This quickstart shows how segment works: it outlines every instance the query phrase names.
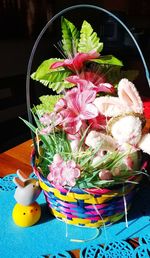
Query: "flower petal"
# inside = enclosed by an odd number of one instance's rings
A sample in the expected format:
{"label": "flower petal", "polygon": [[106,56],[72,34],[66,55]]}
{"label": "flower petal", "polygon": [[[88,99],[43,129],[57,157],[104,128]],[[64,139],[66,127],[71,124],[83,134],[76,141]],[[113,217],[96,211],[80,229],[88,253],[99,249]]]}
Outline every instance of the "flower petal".
{"label": "flower petal", "polygon": [[99,87],[99,92],[111,93],[115,93],[115,89],[114,86],[109,83],[100,83],[98,89]]}
{"label": "flower petal", "polygon": [[52,69],[57,68],[61,66],[66,67],[71,70],[73,71],[77,71],[81,70],[81,69],[83,66],[84,62],[90,60],[90,59],[94,59],[99,57],[99,53],[95,52],[96,51],[92,51],[88,53],[78,53],[73,57],[75,58],[70,59],[66,59],[63,61],[53,63],[50,68]]}
{"label": "flower petal", "polygon": [[65,65],[64,61],[60,61],[53,63],[50,67],[50,69],[55,69],[59,67],[65,66]]}
{"label": "flower petal", "polygon": [[95,105],[93,104],[87,104],[84,110],[85,111],[82,111],[81,115],[80,113],[80,117],[83,121],[85,118],[85,120],[89,119],[94,118],[97,116],[98,116],[98,111]]}

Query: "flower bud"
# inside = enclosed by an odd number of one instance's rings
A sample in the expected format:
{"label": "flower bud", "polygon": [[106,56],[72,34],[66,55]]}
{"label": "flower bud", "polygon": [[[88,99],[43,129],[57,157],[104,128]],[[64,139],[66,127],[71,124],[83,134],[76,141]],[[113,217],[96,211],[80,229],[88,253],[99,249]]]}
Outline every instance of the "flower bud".
{"label": "flower bud", "polygon": [[110,171],[108,170],[101,170],[99,174],[99,178],[102,180],[111,180],[112,179],[112,175]]}

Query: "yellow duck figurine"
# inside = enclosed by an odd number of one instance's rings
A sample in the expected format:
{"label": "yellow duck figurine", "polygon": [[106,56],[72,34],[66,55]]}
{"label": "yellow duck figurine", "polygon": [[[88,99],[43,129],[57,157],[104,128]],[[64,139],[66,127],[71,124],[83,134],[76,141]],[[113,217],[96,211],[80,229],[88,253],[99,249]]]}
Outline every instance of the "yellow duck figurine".
{"label": "yellow duck figurine", "polygon": [[17,174],[18,176],[13,179],[14,182],[17,186],[14,197],[17,202],[15,206],[14,207],[12,214],[13,219],[16,225],[23,227],[28,227],[33,225],[38,222],[41,216],[41,208],[39,204],[35,201],[36,199],[39,195],[41,191],[41,189],[37,180],[36,179],[28,178],[22,171],[18,170],[17,169]]}

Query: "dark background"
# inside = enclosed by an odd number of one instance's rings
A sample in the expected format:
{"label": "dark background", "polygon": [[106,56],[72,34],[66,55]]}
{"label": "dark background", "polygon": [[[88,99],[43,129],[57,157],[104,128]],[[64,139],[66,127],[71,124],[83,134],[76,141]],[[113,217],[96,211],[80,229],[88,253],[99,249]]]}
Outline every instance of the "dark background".
{"label": "dark background", "polygon": [[[44,26],[54,15],[64,8],[77,4],[93,4],[105,8],[121,18],[130,29],[137,40],[145,57],[148,67],[150,66],[150,13],[149,0],[112,0],[91,1],[53,0],[0,0],[0,128],[1,132],[0,136],[0,151],[6,150],[22,142],[31,137],[29,130],[18,117],[27,118],[26,95],[26,74],[28,62],[32,48],[37,37]],[[64,16],[69,19],[77,25],[81,25],[82,20],[86,18],[101,37],[105,44],[103,54],[111,53],[121,59],[128,68],[138,69],[140,72],[136,82],[137,87],[141,95],[150,96],[150,92],[146,81],[142,63],[133,43],[130,38],[114,19],[102,13],[88,9],[80,9],[68,13]],[[36,52],[33,63],[33,71],[39,65],[42,60],[53,56],[58,57],[59,54],[54,46],[61,38],[60,29],[60,19],[51,25],[42,38]],[[31,81],[31,98],[34,103],[41,93],[46,93],[49,91],[41,86],[35,87],[35,83]]]}

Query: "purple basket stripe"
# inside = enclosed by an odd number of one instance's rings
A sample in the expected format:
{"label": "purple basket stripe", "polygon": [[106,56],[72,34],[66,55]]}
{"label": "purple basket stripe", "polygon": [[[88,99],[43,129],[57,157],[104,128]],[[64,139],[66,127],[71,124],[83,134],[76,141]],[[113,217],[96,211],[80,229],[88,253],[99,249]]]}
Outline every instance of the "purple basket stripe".
{"label": "purple basket stripe", "polygon": [[61,205],[65,207],[68,207],[73,208],[77,206],[76,204],[68,203],[60,200],[56,201]]}
{"label": "purple basket stripe", "polygon": [[105,215],[110,214],[114,213],[113,214],[118,213],[119,210],[121,211],[120,212],[123,212],[124,211],[124,207],[123,206],[121,210],[120,210],[121,209],[104,210],[100,210],[100,212],[99,209],[97,213],[96,209],[95,211],[87,212],[84,213],[86,214],[90,215],[88,214],[94,215],[98,215],[98,212],[101,214],[99,215],[102,215],[107,214]]}
{"label": "purple basket stripe", "polygon": [[[110,204],[96,204],[96,207],[99,209],[103,208],[108,206]],[[85,208],[88,209],[92,209],[93,211],[93,208],[94,210],[93,205],[86,205]]]}
{"label": "purple basket stripe", "polygon": [[78,215],[69,214],[65,214],[63,213],[66,217],[70,219],[74,218],[78,218]]}
{"label": "purple basket stripe", "polygon": [[93,216],[95,217],[90,217],[90,220],[95,222],[101,220],[100,216]]}

